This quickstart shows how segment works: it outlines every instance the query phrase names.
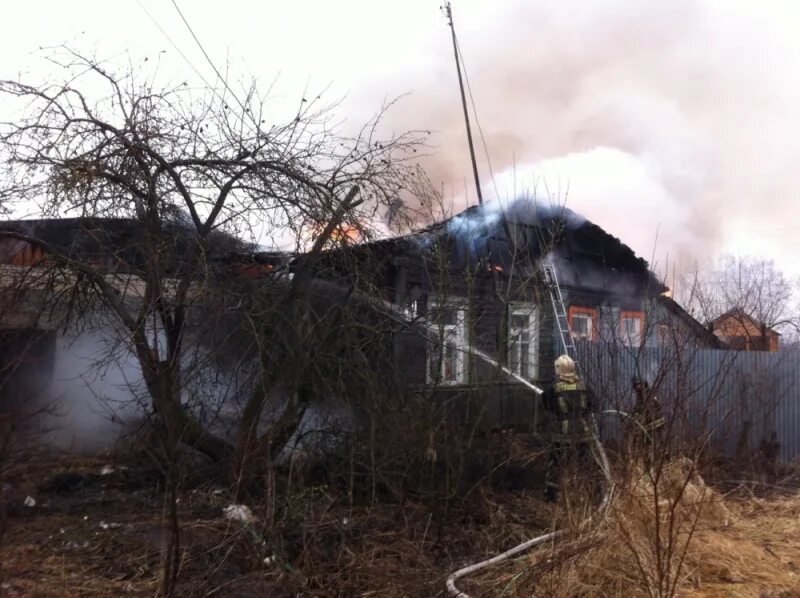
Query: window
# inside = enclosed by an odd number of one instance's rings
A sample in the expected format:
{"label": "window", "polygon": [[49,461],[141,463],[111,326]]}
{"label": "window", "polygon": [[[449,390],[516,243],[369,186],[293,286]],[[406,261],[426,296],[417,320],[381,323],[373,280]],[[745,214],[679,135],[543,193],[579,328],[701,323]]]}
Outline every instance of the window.
{"label": "window", "polygon": [[428,346],[428,381],[432,383],[451,384],[458,384],[466,381],[466,371],[465,348],[466,341],[465,310],[451,306],[440,306],[434,305],[430,307],[428,320],[438,340],[431,340]]}
{"label": "window", "polygon": [[568,314],[571,333],[574,340],[596,340],[597,336],[598,316],[598,310],[594,308],[575,306],[570,306]]}
{"label": "window", "polygon": [[623,344],[630,346],[637,346],[641,345],[644,331],[644,313],[636,311],[621,311],[620,316],[620,336]]}
{"label": "window", "polygon": [[536,377],[538,325],[536,310],[531,306],[520,306],[509,309],[509,337],[508,366],[510,370],[522,378],[529,379]]}
{"label": "window", "polygon": [[397,309],[402,313],[406,320],[414,321],[424,314],[424,308],[427,301],[427,296],[420,284],[410,282],[406,284],[407,291],[402,298],[398,297]]}
{"label": "window", "polygon": [[407,300],[403,306],[403,315],[409,320],[416,320],[419,314],[419,300]]}

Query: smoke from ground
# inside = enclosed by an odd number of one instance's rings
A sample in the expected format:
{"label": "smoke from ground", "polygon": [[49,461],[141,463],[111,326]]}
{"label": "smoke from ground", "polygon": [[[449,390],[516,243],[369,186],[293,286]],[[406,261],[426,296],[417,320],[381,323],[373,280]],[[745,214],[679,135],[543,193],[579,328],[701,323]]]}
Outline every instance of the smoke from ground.
{"label": "smoke from ground", "polygon": [[[41,425],[47,430],[46,440],[54,446],[71,451],[96,452],[109,448],[120,438],[142,426],[152,414],[151,402],[138,360],[127,345],[120,341],[120,333],[111,326],[87,331],[57,336],[54,362],[49,387],[39,397],[41,406],[50,408]],[[214,368],[191,342],[186,345],[182,403],[204,422],[212,425],[215,432],[224,436],[230,434],[238,407],[239,392],[248,379],[238,380],[236,372]]]}
{"label": "smoke from ground", "polygon": [[[92,454],[111,448],[119,439],[145,425],[152,410],[138,360],[124,343],[119,342],[119,332],[108,326],[76,333],[54,334],[47,341],[55,344],[54,350],[46,349],[48,365],[38,365],[35,373],[17,382],[27,390],[29,416],[39,433],[28,435],[32,441],[65,451]],[[239,372],[211,363],[204,351],[189,343],[185,356],[183,404],[215,433],[232,442],[242,406],[242,397],[249,394],[250,371]],[[346,413],[324,404],[314,406],[308,410],[298,435],[311,434],[302,444],[310,446],[320,439],[310,432],[323,430],[332,423],[347,421]],[[274,422],[287,397],[278,391],[266,409],[264,425]],[[0,399],[0,416],[5,406]]]}
{"label": "smoke from ground", "polygon": [[[776,12],[782,5],[747,6],[743,3],[684,0],[662,3],[611,0],[588,3],[554,0],[533,3],[520,0],[479,6],[461,2],[454,6],[457,30],[495,178],[492,184],[474,116],[473,123],[485,197],[516,197],[525,191],[566,204],[624,240],[642,256],[686,264],[730,247],[731,235],[738,234],[737,252],[779,252],[781,238],[754,237],[752,231],[775,227],[775,221],[794,214],[795,158],[800,152],[800,123],[792,115],[800,97],[798,40],[792,32],[792,19]],[[393,71],[374,83],[374,94],[411,91],[390,114],[392,129],[431,129],[435,149],[423,163],[434,182],[441,185],[453,212],[476,201],[448,32],[442,19],[440,34],[424,52],[428,62],[399,77]],[[432,8],[430,19],[440,18]]]}
{"label": "smoke from ground", "polygon": [[135,398],[144,392],[141,369],[135,357],[115,342],[114,331],[109,329],[64,336],[58,334],[50,388],[40,400],[51,411],[45,415],[42,425],[47,431],[46,440],[55,447],[71,451],[94,452],[108,448],[123,434],[130,431],[142,420],[143,412],[140,401]]}

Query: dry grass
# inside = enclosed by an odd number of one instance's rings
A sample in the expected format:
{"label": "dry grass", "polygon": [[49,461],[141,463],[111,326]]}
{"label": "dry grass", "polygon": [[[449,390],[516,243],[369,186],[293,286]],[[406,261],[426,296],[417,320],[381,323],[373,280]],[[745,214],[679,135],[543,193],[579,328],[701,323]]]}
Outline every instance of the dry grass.
{"label": "dry grass", "polygon": [[[571,512],[540,503],[537,492],[495,492],[478,488],[462,506],[456,517],[441,526],[426,504],[351,506],[331,489],[314,489],[296,493],[283,509],[273,537],[264,521],[265,512],[252,505],[263,522],[252,531],[222,518],[222,508],[230,499],[213,486],[187,489],[181,498],[183,533],[181,596],[443,596],[445,577],[458,567],[504,550],[551,526],[572,525],[569,540],[534,551],[523,558],[462,581],[461,586],[475,596],[647,596],[659,577],[675,580],[679,595],[710,597],[734,596],[772,598],[800,595],[800,496],[725,498],[707,486],[686,461],[670,464],[656,486],[640,475],[637,482],[617,496],[605,519],[588,527],[579,525],[589,507],[573,500]],[[152,596],[157,585],[160,527],[160,494],[149,487],[132,490],[110,475],[99,484],[66,496],[45,495],[35,509],[17,508],[0,554],[0,596]],[[653,540],[656,529],[664,530],[671,521],[676,530],[673,555],[660,566]],[[57,464],[60,471],[97,471],[103,463]],[[36,488],[19,479],[14,485],[22,497]],[[690,538],[683,565],[678,571],[675,561]],[[275,551],[279,558],[270,566],[262,560]],[[115,524],[109,529],[100,528],[101,521]]]}
{"label": "dry grass", "polygon": [[737,520],[728,528],[701,530],[693,540],[689,553],[685,586],[685,595],[709,597],[737,596],[741,597],[800,596],[800,496],[767,500],[754,498],[734,503],[738,511]]}
{"label": "dry grass", "polygon": [[[707,486],[688,461],[680,460],[665,466],[657,483],[639,472],[638,481],[618,494],[605,517],[581,529],[573,527],[566,541],[534,552],[502,571],[488,572],[480,579],[481,595],[513,596],[667,596],[674,595],[712,597],[732,596],[762,598],[782,596],[800,596],[800,495],[770,499],[746,498],[726,499]],[[562,517],[567,523],[578,518]]]}
{"label": "dry grass", "polygon": [[[347,496],[327,487],[297,488],[282,501],[273,529],[267,523],[267,505],[250,504],[259,521],[250,529],[224,519],[221,511],[232,500],[226,488],[204,485],[185,488],[181,496],[182,551],[180,596],[428,596],[440,594],[453,563],[469,560],[476,551],[492,551],[498,544],[521,541],[530,530],[542,524],[536,503],[522,493],[496,493],[478,488],[454,513],[453,518],[443,525],[428,506],[408,501],[404,504],[349,505]],[[162,503],[156,480],[141,480],[135,468],[97,480],[91,484],[62,494],[41,491],[42,482],[60,473],[98,473],[106,461],[70,459],[37,463],[13,479],[15,505],[11,514],[9,531],[0,548],[0,596],[152,596],[157,588]],[[37,507],[25,508],[21,502],[27,494],[37,497]],[[268,565],[263,560],[274,554],[277,558]]]}

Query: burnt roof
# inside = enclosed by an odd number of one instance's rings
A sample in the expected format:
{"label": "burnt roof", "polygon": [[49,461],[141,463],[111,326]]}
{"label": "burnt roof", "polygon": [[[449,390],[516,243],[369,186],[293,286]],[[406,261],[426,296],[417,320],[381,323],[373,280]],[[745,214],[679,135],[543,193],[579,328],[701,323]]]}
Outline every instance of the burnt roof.
{"label": "burnt roof", "polygon": [[[17,220],[0,222],[0,233],[4,230],[14,232],[40,241],[64,256],[85,261],[107,261],[112,257],[117,267],[135,269],[144,265],[146,257],[142,241],[148,230],[144,223],[136,219],[118,218],[79,217],[71,218]],[[174,265],[185,255],[191,244],[199,241],[193,225],[177,220],[162,222],[158,241],[168,262]],[[221,260],[233,253],[248,253],[248,245],[232,236],[221,232],[211,232],[206,244],[207,255],[210,260]]]}
{"label": "burnt roof", "polygon": [[532,261],[547,260],[556,265],[562,287],[628,294],[646,289],[652,296],[668,290],[650,270],[647,261],[637,256],[630,247],[589,220],[565,207],[541,206],[521,199],[502,210],[491,204],[472,207],[447,219],[408,234],[358,245],[348,250],[356,252],[382,252],[395,257],[410,256],[424,259],[434,251],[448,251],[450,267],[455,270],[486,264],[489,269],[497,266],[504,268],[513,263],[518,268],[533,265]]}

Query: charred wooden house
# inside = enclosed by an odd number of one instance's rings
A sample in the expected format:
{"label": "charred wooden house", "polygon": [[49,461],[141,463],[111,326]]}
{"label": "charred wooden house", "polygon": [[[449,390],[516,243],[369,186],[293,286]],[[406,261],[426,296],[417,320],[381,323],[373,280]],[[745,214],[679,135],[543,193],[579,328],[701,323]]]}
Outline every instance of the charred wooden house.
{"label": "charred wooden house", "polygon": [[[526,393],[521,379],[542,386],[551,382],[554,358],[563,351],[550,296],[542,276],[542,263],[552,264],[557,273],[572,336],[578,342],[609,342],[633,349],[662,344],[676,336],[702,347],[721,347],[720,341],[665,294],[668,290],[630,248],[598,226],[566,208],[545,208],[520,200],[503,210],[490,206],[475,206],[449,219],[407,235],[353,246],[329,252],[316,268],[316,277],[358,285],[363,292],[372,294],[400,315],[392,338],[394,368],[401,383],[413,388],[437,388],[440,393],[477,393],[489,398]],[[502,414],[502,420],[515,415]]]}

